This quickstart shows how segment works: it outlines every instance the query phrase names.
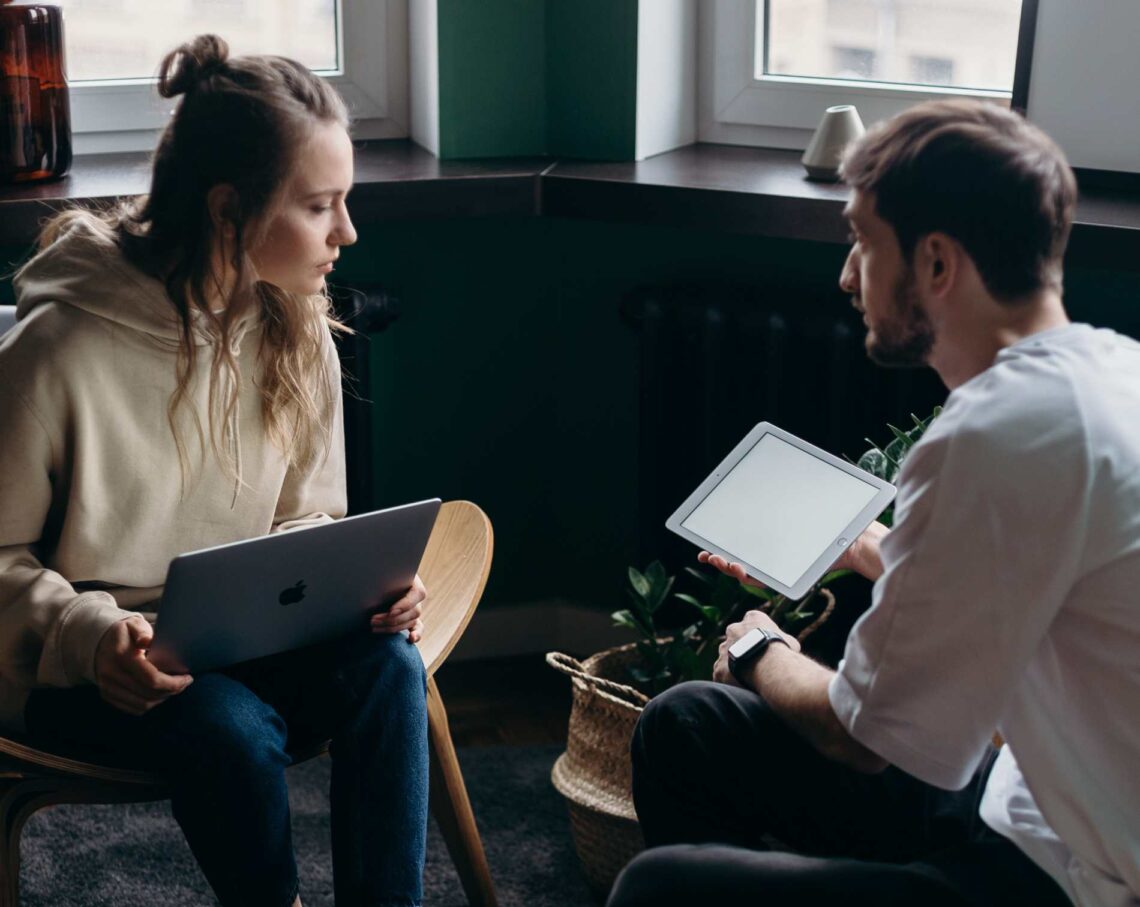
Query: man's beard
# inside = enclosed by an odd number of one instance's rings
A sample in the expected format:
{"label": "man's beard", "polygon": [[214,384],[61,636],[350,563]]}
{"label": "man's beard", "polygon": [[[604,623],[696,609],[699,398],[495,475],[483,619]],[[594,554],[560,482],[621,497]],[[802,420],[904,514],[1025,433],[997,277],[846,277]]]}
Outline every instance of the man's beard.
{"label": "man's beard", "polygon": [[894,288],[890,315],[876,325],[874,331],[868,334],[866,345],[869,357],[879,365],[890,367],[911,367],[925,365],[935,342],[935,329],[918,298],[913,270],[908,266]]}

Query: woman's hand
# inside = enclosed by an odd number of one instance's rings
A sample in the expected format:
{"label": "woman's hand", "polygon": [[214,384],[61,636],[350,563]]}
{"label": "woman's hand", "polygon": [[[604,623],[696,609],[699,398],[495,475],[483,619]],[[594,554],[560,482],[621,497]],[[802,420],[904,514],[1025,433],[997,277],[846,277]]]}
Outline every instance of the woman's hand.
{"label": "woman's hand", "polygon": [[417,573],[412,585],[403,597],[392,605],[388,610],[375,613],[371,618],[371,629],[373,633],[395,633],[408,630],[408,642],[413,643],[419,642],[423,635],[422,604],[427,595],[425,586]]}
{"label": "woman's hand", "polygon": [[185,690],[194,679],[188,674],[172,675],[162,672],[147,660],[145,651],[153,639],[153,628],[143,616],[137,614],[111,625],[101,638],[95,653],[95,679],[102,698],[111,705],[131,715],[140,716],[169,698]]}

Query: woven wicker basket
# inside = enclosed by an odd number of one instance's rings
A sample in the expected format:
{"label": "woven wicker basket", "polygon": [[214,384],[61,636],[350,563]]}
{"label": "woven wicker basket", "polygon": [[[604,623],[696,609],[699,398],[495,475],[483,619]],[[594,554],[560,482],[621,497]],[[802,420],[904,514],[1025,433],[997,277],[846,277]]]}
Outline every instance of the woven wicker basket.
{"label": "woven wicker basket", "polygon": [[574,843],[589,885],[604,900],[618,873],[645,846],[632,803],[629,749],[633,728],[648,698],[632,687],[618,682],[615,678],[627,676],[626,667],[640,660],[634,643],[600,652],[582,662],[558,652],[547,653],[546,660],[554,669],[571,676],[573,696],[566,752],[558,758],[551,773],[554,787],[566,798]]}
{"label": "woven wicker basket", "polygon": [[[572,703],[566,752],[559,757],[552,770],[552,784],[566,798],[575,847],[590,887],[604,901],[621,869],[645,847],[633,805],[631,779],[630,740],[638,718],[649,699],[638,690],[619,681],[629,676],[628,667],[641,661],[635,642],[599,652],[581,662],[556,651],[546,654],[547,664],[572,678]],[[797,635],[801,643],[829,618],[836,604],[830,590],[821,590],[825,607],[816,619]]]}

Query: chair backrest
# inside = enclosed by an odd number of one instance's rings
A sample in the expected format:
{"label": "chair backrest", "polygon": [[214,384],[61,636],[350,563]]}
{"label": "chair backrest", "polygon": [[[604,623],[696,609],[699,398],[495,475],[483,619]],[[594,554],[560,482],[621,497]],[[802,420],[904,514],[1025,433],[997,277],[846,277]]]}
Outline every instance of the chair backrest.
{"label": "chair backrest", "polygon": [[419,571],[428,592],[424,604],[424,634],[418,647],[430,677],[440,666],[457,643],[475,611],[488,577],[493,553],[493,529],[485,513],[476,505],[467,501],[452,501],[442,504]]}
{"label": "chair backrest", "polygon": [[16,306],[0,305],[0,336],[2,336],[16,324]]}

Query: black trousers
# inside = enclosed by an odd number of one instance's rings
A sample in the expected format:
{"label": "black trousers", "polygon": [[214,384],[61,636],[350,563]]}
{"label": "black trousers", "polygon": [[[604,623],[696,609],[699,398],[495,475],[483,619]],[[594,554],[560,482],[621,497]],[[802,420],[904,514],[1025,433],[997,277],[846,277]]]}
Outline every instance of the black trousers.
{"label": "black trousers", "polygon": [[874,776],[860,773],[828,760],[782,722],[757,694],[731,686],[697,681],[676,687],[650,701],[637,726],[632,743],[635,803],[649,847],[620,874],[609,900],[610,907],[717,904],[784,905],[1034,905],[1038,907],[1071,907],[1061,888],[1013,844],[987,827],[978,816],[978,805],[996,750],[988,753],[966,789],[948,793],[892,767]]}

